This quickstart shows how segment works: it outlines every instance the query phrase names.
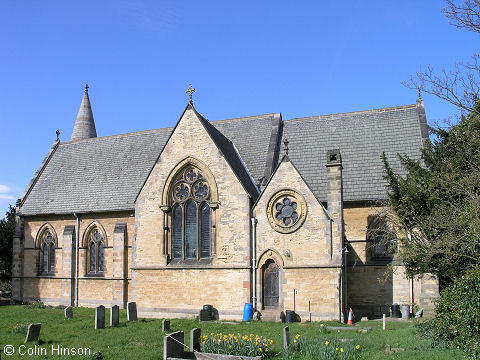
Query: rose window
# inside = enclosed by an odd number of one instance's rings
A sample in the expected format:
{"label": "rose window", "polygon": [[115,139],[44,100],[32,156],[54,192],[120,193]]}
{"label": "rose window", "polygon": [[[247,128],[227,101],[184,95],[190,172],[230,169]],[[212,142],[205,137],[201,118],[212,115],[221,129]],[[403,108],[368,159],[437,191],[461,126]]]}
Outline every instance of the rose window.
{"label": "rose window", "polygon": [[205,182],[201,181],[198,181],[193,187],[193,194],[194,198],[198,201],[201,201],[207,198],[209,194],[209,191],[208,186]]}
{"label": "rose window", "polygon": [[289,190],[285,189],[278,192],[271,197],[267,205],[267,215],[270,225],[277,231],[283,233],[288,233],[293,232],[302,226],[305,220],[307,210],[306,203],[302,195],[293,190]]}
{"label": "rose window", "polygon": [[189,196],[190,192],[189,188],[187,184],[182,183],[175,187],[175,199],[181,202],[185,201]]}
{"label": "rose window", "polygon": [[287,226],[292,225],[297,221],[299,217],[296,211],[297,207],[297,202],[293,201],[289,198],[285,197],[282,201],[277,203],[275,206],[276,212],[275,216],[276,220],[281,221]]}

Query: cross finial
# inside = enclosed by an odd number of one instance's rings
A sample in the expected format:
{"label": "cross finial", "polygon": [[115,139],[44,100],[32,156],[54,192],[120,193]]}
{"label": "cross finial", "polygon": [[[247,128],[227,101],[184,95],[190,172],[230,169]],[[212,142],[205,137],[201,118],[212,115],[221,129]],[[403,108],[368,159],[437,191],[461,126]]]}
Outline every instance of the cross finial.
{"label": "cross finial", "polygon": [[59,138],[60,132],[58,128],[56,131],[57,139],[58,142]]}
{"label": "cross finial", "polygon": [[418,88],[418,98],[420,101],[421,97],[421,86],[419,83]]}
{"label": "cross finial", "polygon": [[195,89],[190,85],[188,89],[187,88],[186,93],[190,94],[189,95],[189,99],[190,98],[189,102],[193,103],[192,96],[195,91]]}
{"label": "cross finial", "polygon": [[85,92],[88,93],[89,86],[87,83],[85,86]]}
{"label": "cross finial", "polygon": [[289,148],[288,146],[289,142],[288,139],[285,139],[284,142],[284,147],[285,155],[289,156],[288,155]]}

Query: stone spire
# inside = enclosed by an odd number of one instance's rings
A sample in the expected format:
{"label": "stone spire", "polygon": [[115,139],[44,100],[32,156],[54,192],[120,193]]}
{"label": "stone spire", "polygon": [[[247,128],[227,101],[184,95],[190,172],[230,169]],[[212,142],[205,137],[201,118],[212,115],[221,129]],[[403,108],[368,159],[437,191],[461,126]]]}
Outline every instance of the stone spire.
{"label": "stone spire", "polygon": [[94,119],[92,111],[88,94],[88,83],[85,87],[85,93],[79,110],[77,116],[71,139],[71,141],[81,140],[90,138],[97,137]]}

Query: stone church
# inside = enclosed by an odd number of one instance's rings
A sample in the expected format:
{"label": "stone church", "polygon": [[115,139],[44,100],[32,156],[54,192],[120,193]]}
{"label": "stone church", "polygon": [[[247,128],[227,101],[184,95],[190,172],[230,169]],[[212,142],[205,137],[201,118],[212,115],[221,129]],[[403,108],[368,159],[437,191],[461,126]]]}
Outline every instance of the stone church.
{"label": "stone church", "polygon": [[17,302],[39,300],[47,304],[93,307],[101,304],[125,306],[130,301],[137,302],[139,317],[196,317],[204,304],[211,304],[219,319],[241,319],[244,303],[250,303],[268,319],[277,319],[281,312],[292,309],[304,320],[344,319],[346,310],[351,307],[357,316],[375,316],[388,311],[393,303],[415,305],[428,310],[438,293],[438,282],[429,275],[417,280],[408,278],[398,256],[398,242],[393,227],[384,215],[386,192],[381,153],[385,152],[395,169],[400,169],[395,154],[404,153],[416,159],[428,134],[424,104],[420,96],[415,104],[379,109],[285,120],[280,113],[212,121],[207,120],[194,108],[190,86],[190,99],[174,127],[109,136],[97,137],[87,85],[70,141],[62,143],[58,136],[16,206],[16,230],[14,238],[13,283],[12,299]]}

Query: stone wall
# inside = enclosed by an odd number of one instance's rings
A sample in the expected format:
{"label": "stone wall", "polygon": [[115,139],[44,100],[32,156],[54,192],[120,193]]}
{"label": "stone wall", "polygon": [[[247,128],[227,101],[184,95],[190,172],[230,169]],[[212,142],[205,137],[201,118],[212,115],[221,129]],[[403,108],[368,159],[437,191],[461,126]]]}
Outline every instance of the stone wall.
{"label": "stone wall", "polygon": [[[113,213],[80,215],[79,240],[79,306],[96,306],[100,304],[117,304],[123,307],[128,299],[128,279],[131,275],[129,262],[131,258],[131,248],[134,225],[133,211]],[[24,229],[24,265],[22,295],[22,301],[32,301],[38,299],[48,304],[55,305],[68,305],[73,304],[75,296],[74,291],[76,219],[73,215],[26,217]],[[105,231],[106,239],[104,258],[105,262],[105,271],[100,277],[93,279],[87,272],[87,244],[84,238],[85,232],[94,222]],[[55,273],[46,275],[42,274],[40,267],[41,255],[39,233],[46,223],[56,239],[55,262]],[[115,234],[115,226],[120,223],[126,224],[124,233],[120,235]],[[114,272],[115,266],[124,270]],[[114,250],[114,241],[118,249]]]}
{"label": "stone wall", "polygon": [[[238,318],[242,313],[244,303],[249,302],[250,286],[250,213],[251,199],[220,150],[205,129],[197,114],[189,107],[182,116],[143,187],[136,201],[135,235],[131,300],[136,301],[141,314],[151,316],[196,316],[204,304],[211,304],[225,317]],[[170,232],[164,229],[171,229],[171,196],[168,192],[172,179],[188,165],[196,166],[209,183],[210,189],[212,255],[209,259],[170,262],[172,255]]]}

